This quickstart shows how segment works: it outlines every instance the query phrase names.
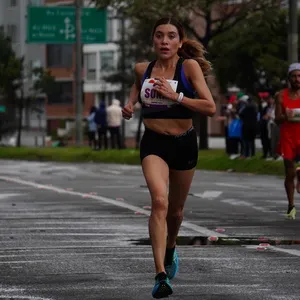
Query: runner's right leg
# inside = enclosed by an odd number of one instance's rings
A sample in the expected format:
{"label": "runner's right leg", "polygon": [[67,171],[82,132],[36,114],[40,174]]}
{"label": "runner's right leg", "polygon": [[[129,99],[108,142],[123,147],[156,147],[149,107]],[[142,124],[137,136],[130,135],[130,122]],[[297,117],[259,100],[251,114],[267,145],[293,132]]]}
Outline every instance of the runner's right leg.
{"label": "runner's right leg", "polygon": [[296,213],[296,211],[294,203],[294,195],[295,185],[294,181],[296,173],[295,170],[295,164],[293,160],[289,160],[285,159],[284,161],[285,171],[285,179],[284,183],[287,196],[289,204],[288,203],[287,217],[290,219],[295,219]]}

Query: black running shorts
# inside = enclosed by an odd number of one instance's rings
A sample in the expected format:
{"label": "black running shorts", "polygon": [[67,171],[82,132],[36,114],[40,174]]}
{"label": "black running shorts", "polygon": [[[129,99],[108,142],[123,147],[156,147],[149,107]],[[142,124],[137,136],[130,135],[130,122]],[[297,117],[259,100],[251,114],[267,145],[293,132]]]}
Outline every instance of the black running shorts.
{"label": "black running shorts", "polygon": [[140,156],[141,162],[146,156],[151,155],[155,155],[161,158],[166,162],[170,169],[179,170],[188,170],[192,169],[197,165],[198,157],[198,152],[197,137],[195,129],[192,127],[186,132],[182,134],[174,136],[175,135],[169,135],[161,134],[146,128],[140,144]]}

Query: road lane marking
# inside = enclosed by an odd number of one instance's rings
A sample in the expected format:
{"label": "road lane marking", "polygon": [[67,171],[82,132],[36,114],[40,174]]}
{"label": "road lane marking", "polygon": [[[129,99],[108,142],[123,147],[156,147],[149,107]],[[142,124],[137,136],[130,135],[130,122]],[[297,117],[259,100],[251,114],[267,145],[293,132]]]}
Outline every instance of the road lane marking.
{"label": "road lane marking", "polygon": [[221,191],[205,191],[202,193],[190,193],[190,195],[201,198],[208,199],[214,199],[220,196],[223,192]]}
{"label": "road lane marking", "polygon": [[[300,257],[300,251],[295,249],[288,249],[271,246],[268,246],[266,252],[269,250],[275,251],[276,252],[280,252]],[[256,249],[258,245],[246,245],[245,247],[248,249]]]}
{"label": "road lane marking", "polygon": [[0,194],[0,200],[6,199],[12,197],[21,196],[26,194],[14,193],[2,193],[4,194]]}
{"label": "road lane marking", "polygon": [[[48,190],[62,194],[66,194],[70,195],[83,197],[92,199],[97,200],[101,202],[130,210],[134,212],[138,212],[146,216],[150,216],[151,212],[142,208],[123,202],[97,195],[93,195],[74,191],[69,191],[62,188],[40,184],[34,182],[22,180],[22,179],[4,176],[0,176],[0,179],[5,181],[12,182],[23,185],[30,186],[40,189]],[[190,229],[203,235],[204,236],[212,236],[212,235],[220,237],[227,237],[227,235],[221,234],[198,225],[186,221],[182,221],[182,226],[188,229]]]}
{"label": "road lane marking", "polygon": [[215,185],[220,186],[230,187],[237,188],[248,189],[252,189],[251,187],[243,185],[234,184],[228,183],[224,183],[218,182],[216,183],[215,184]]}
{"label": "road lane marking", "polygon": [[242,200],[234,199],[222,199],[221,202],[235,206],[240,206],[249,207],[258,211],[266,213],[278,213],[275,211],[270,211],[268,208],[257,206],[250,202]]}

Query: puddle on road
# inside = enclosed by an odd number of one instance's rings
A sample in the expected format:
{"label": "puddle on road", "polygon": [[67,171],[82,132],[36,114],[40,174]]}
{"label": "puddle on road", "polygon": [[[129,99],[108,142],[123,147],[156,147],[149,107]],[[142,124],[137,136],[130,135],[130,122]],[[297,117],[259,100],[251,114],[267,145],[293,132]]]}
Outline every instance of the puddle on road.
{"label": "puddle on road", "polygon": [[[264,238],[255,238],[251,237],[247,238],[243,237],[208,237],[198,236],[194,237],[182,236],[183,237],[178,237],[177,241],[177,245],[186,246],[207,246],[205,245],[212,246],[214,245],[227,246],[254,245],[257,245],[263,243],[267,243],[272,246],[300,244],[300,240],[284,240]],[[151,245],[149,237],[144,239],[130,240],[131,243],[135,245]]]}

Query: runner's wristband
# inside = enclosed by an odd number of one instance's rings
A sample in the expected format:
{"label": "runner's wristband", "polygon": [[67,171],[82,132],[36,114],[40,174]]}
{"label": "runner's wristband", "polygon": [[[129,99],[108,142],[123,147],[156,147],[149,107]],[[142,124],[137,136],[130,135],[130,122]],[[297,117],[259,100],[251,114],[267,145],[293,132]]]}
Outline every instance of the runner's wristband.
{"label": "runner's wristband", "polygon": [[181,91],[178,96],[177,101],[179,103],[181,103],[184,97],[184,95]]}

